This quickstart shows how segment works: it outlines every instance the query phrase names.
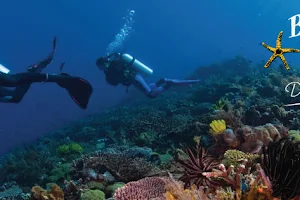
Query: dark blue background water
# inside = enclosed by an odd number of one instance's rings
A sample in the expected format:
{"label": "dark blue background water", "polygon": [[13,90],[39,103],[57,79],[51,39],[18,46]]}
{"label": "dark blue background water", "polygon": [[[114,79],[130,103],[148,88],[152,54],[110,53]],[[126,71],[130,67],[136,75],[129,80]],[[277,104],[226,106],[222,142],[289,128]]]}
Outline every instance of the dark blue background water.
{"label": "dark blue background water", "polygon": [[[186,1],[178,0],[89,0],[85,1],[79,0],[13,0],[0,2],[0,63],[8,67],[14,72],[23,72],[27,66],[47,56],[51,49],[53,35],[57,35],[58,45],[55,61],[46,71],[57,73],[61,62],[66,62],[65,71],[87,79],[94,85],[94,91],[88,110],[81,110],[73,103],[65,91],[53,84],[33,84],[31,89],[20,104],[0,104],[0,154],[13,146],[30,141],[37,137],[62,126],[69,122],[93,113],[99,113],[106,107],[115,105],[126,95],[122,87],[115,88],[106,85],[101,74],[95,66],[95,59],[99,56],[104,55],[108,44],[112,41],[124,23],[123,17],[127,15],[130,8],[136,11],[134,27],[135,31],[125,45],[127,51],[154,69],[155,73],[153,78],[166,77],[181,78],[188,74],[199,65],[204,65],[240,54],[255,61],[269,58],[271,54],[258,44],[263,41],[271,45],[275,45],[275,40],[280,30],[284,30],[283,45],[300,48],[299,38],[289,39],[290,31],[288,18],[295,14],[300,13],[299,3],[295,0],[290,0],[287,5],[283,1],[273,0],[247,1],[233,0],[228,1],[218,0],[209,1],[191,0]],[[289,55],[289,63],[297,64],[300,57],[296,55]]]}

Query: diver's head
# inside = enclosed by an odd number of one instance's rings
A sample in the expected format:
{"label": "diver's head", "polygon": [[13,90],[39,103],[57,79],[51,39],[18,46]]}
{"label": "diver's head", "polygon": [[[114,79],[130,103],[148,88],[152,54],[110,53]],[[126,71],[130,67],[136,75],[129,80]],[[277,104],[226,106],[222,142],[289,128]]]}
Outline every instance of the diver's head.
{"label": "diver's head", "polygon": [[104,57],[101,57],[97,59],[96,64],[99,69],[102,70],[106,69],[109,65],[110,63],[108,59]]}

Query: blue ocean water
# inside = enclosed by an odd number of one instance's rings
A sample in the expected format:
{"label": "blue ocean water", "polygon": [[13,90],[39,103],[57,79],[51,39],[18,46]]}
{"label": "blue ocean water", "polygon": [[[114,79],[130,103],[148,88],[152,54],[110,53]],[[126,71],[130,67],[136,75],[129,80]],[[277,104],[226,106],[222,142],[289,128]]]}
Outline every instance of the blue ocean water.
{"label": "blue ocean water", "polygon": [[[125,1],[117,0],[104,1],[96,0],[82,1],[78,0],[26,1],[0,1],[1,34],[0,41],[0,62],[14,72],[22,72],[31,64],[45,57],[51,49],[51,43],[53,36],[57,36],[58,47],[54,62],[45,72],[58,73],[60,62],[66,62],[64,70],[70,74],[83,77],[91,82],[94,88],[94,92],[87,110],[81,110],[72,101],[65,91],[53,84],[34,84],[21,103],[17,104],[0,104],[1,115],[0,140],[0,154],[11,148],[33,140],[72,121],[94,113],[99,113],[105,108],[115,105],[126,96],[124,88],[108,86],[105,82],[103,74],[95,67],[95,59],[106,54],[107,49],[124,24],[124,19],[130,10],[135,10],[133,31],[124,42],[124,51],[129,52],[153,68],[155,75],[151,78],[156,79],[162,77],[183,78],[200,65],[205,65],[238,55],[242,55],[247,58],[256,61],[269,59],[270,53],[258,44],[263,41],[270,45],[274,45],[279,31],[284,30],[283,45],[296,48],[300,46],[299,38],[289,39],[290,31],[290,23],[287,19],[300,12],[298,0],[291,0],[287,2],[276,0],[241,1],[237,0],[227,1],[216,0],[210,1],[191,0],[187,1],[173,0],[155,0],[149,1],[129,0]],[[287,55],[288,62],[294,65],[300,64],[296,55]]]}

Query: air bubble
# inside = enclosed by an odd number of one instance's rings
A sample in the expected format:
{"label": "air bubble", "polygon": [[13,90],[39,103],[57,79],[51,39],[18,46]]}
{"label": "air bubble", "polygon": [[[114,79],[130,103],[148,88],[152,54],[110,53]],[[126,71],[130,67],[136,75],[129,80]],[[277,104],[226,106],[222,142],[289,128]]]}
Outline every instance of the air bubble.
{"label": "air bubble", "polygon": [[115,34],[115,37],[113,41],[109,44],[106,50],[106,54],[108,55],[112,53],[117,52],[123,47],[125,41],[130,35],[134,29],[133,30],[134,21],[133,17],[135,13],[135,11],[134,10],[130,10],[127,15],[123,18],[125,22],[125,23],[116,36]]}

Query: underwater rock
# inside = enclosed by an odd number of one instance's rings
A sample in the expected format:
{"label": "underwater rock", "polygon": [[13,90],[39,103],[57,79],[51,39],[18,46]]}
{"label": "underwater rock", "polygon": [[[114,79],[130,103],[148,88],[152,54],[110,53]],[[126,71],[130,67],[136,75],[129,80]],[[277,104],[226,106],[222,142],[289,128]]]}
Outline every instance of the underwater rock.
{"label": "underwater rock", "polygon": [[287,137],[287,130],[285,127],[281,126],[274,126],[273,124],[269,123],[262,126],[252,127],[248,126],[244,126],[242,129],[241,128],[244,141],[240,148],[244,152],[254,153],[258,153],[261,150],[262,146],[267,145],[271,142],[276,141],[284,137]]}
{"label": "underwater rock", "polygon": [[260,120],[262,116],[260,112],[259,112],[253,105],[250,109],[245,112],[245,118],[244,116],[245,124],[254,125],[260,125]]}

